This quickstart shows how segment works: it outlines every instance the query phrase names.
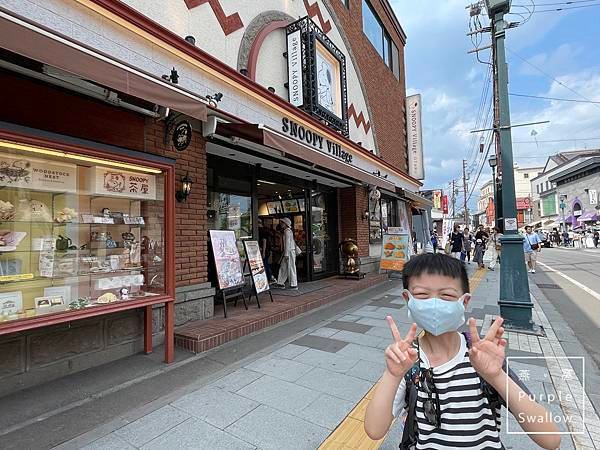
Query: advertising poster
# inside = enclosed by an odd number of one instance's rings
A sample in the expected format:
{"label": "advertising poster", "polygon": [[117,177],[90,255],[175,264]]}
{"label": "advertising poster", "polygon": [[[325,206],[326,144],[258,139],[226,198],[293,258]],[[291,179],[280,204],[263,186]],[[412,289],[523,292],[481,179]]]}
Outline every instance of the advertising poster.
{"label": "advertising poster", "polygon": [[77,183],[77,165],[20,157],[2,156],[0,159],[0,186],[14,188],[22,188],[43,191],[52,191],[72,193],[76,193]]}
{"label": "advertising poster", "polygon": [[248,262],[251,270],[251,273],[257,294],[264,292],[269,290],[269,285],[263,261],[258,242],[256,241],[244,241],[244,244]]}
{"label": "advertising poster", "polygon": [[380,267],[382,269],[396,271],[402,271],[406,262],[408,261],[410,254],[410,240],[408,234],[400,234],[396,235],[384,234],[382,244],[382,251]]}
{"label": "advertising poster", "polygon": [[283,213],[283,209],[282,205],[280,201],[274,201],[272,202],[267,202],[267,207],[269,215],[279,214]]}
{"label": "advertising poster", "polygon": [[117,168],[110,168],[95,166],[90,169],[90,175],[91,184],[90,189],[94,194],[110,196],[155,200],[157,195],[156,188],[156,179],[155,175],[146,173],[138,173],[121,170]]}
{"label": "advertising poster", "polygon": [[222,290],[242,285],[244,281],[242,270],[241,260],[236,243],[236,239],[234,231],[230,230],[209,230],[211,243],[219,287]]}
{"label": "advertising poster", "polygon": [[300,207],[299,209],[298,203],[296,199],[287,199],[282,201],[284,213],[296,213],[300,212]]}

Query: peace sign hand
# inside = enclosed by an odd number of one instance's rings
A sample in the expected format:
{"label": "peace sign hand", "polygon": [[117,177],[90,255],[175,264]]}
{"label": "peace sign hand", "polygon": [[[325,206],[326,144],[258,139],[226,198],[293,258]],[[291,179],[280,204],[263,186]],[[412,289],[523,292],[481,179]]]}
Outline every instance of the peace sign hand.
{"label": "peace sign hand", "polygon": [[404,339],[401,338],[399,331],[391,316],[387,316],[386,319],[391,330],[394,342],[387,347],[384,353],[387,370],[393,376],[397,378],[402,378],[417,360],[417,351],[411,346],[415,337],[417,326],[413,323],[408,333]]}
{"label": "peace sign hand", "polygon": [[482,340],[477,332],[475,319],[471,317],[469,320],[469,325],[472,343],[469,352],[469,356],[471,364],[476,371],[481,376],[489,383],[502,373],[502,367],[505,357],[505,347],[507,342],[503,337],[504,329],[502,326],[504,319],[500,317],[496,319],[489,329],[485,337]]}

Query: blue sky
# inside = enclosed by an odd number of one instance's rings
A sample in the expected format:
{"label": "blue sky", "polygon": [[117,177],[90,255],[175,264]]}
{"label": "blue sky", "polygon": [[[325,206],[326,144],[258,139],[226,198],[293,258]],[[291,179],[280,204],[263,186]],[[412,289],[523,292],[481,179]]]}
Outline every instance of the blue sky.
{"label": "blue sky", "polygon": [[[470,183],[476,182],[482,156],[478,151],[480,136],[474,136],[468,131],[474,129],[488,66],[477,62],[475,55],[466,53],[474,46],[466,34],[469,29],[469,15],[465,7],[469,2],[453,0],[420,1],[408,0],[390,0],[408,37],[405,58],[408,94],[421,93],[423,97],[424,148],[426,168],[425,188],[447,188],[451,179],[462,177],[462,158],[468,159],[471,170]],[[563,12],[536,13],[525,25],[508,31],[506,40],[510,82],[509,91],[513,93],[583,100],[584,99],[526,63],[521,58],[529,61],[564,85],[591,100],[600,101],[600,5]],[[546,155],[566,150],[600,147],[600,135],[600,105],[510,97],[512,124],[550,120],[549,124],[513,129],[514,151],[517,164],[521,167],[541,166],[545,163]],[[491,177],[490,168],[486,162],[476,185],[481,185]],[[539,0],[537,9],[551,9],[559,6],[542,6],[543,3],[556,3],[562,0]],[[490,51],[482,51],[479,57],[487,62]],[[531,5],[530,0],[514,0],[514,4]],[[478,194],[477,189],[470,200],[471,207],[475,205]],[[486,14],[481,14],[483,26],[490,24]],[[513,6],[513,10],[529,15],[524,9]],[[489,43],[489,36],[484,35],[482,46]],[[521,21],[520,16],[512,15],[510,21]],[[545,142],[559,139],[570,139],[564,142]]]}

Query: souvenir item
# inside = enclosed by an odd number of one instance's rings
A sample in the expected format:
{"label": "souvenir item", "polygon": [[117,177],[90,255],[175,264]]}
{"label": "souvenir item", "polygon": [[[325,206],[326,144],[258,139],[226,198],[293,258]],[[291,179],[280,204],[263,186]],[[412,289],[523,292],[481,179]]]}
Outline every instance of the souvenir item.
{"label": "souvenir item", "polygon": [[36,200],[21,199],[15,216],[18,221],[52,222],[52,217],[49,207],[40,201]]}
{"label": "souvenir item", "polygon": [[133,241],[135,240],[135,236],[130,232],[126,232],[122,233],[122,238],[126,241]]}
{"label": "souvenir item", "polygon": [[129,290],[126,288],[121,288],[119,292],[122,300],[126,300],[129,299]]}
{"label": "souvenir item", "polygon": [[59,235],[56,241],[55,248],[59,251],[65,251],[69,249],[72,245],[72,241],[70,238]]}
{"label": "souvenir item", "polygon": [[69,223],[75,221],[75,220],[78,216],[77,212],[72,208],[66,207],[56,213],[55,217],[55,221],[59,223]]}
{"label": "souvenir item", "polygon": [[109,208],[104,208],[101,210],[101,214],[106,217],[110,217],[111,216],[111,212]]}
{"label": "souvenir item", "polygon": [[25,232],[20,232],[5,230],[0,230],[0,252],[7,252],[16,250],[21,241],[26,237],[27,233]]}
{"label": "souvenir item", "polygon": [[0,200],[0,221],[9,221],[13,219],[15,215],[15,208],[13,204],[9,202]]}
{"label": "souvenir item", "polygon": [[106,248],[117,248],[118,246],[117,242],[114,240],[112,238],[110,234],[111,233],[107,233],[106,244]]}
{"label": "souvenir item", "polygon": [[80,298],[70,303],[69,304],[69,309],[74,310],[83,309],[89,305],[89,300],[86,298]]}
{"label": "souvenir item", "polygon": [[62,311],[66,310],[66,305],[64,300],[62,296],[45,296],[43,297],[38,297],[34,299],[35,309],[37,314],[44,314]]}
{"label": "souvenir item", "polygon": [[118,297],[115,294],[111,293],[106,293],[102,295],[96,300],[96,303],[101,304],[105,304],[112,303],[118,301]]}

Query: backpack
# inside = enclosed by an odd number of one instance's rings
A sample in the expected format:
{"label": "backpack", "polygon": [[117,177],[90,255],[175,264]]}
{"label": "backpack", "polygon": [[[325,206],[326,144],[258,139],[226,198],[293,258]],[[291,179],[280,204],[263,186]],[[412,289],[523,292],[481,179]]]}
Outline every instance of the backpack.
{"label": "backpack", "polygon": [[[399,447],[400,450],[413,450],[416,446],[418,438],[418,423],[416,417],[416,408],[418,393],[416,379],[420,371],[419,361],[413,365],[413,366],[406,374],[404,378],[406,383],[405,398],[405,408],[407,412],[402,438]],[[496,410],[505,403],[495,389],[488,384],[484,379],[480,377],[480,383],[483,394],[487,398],[493,413],[496,420]],[[466,331],[461,333],[463,334],[467,344],[467,348],[471,348],[471,337],[470,332]],[[523,390],[529,394],[529,391],[519,381],[515,380]],[[509,375],[513,380],[516,378],[510,369]],[[506,370],[506,360],[503,364],[503,370]]]}

